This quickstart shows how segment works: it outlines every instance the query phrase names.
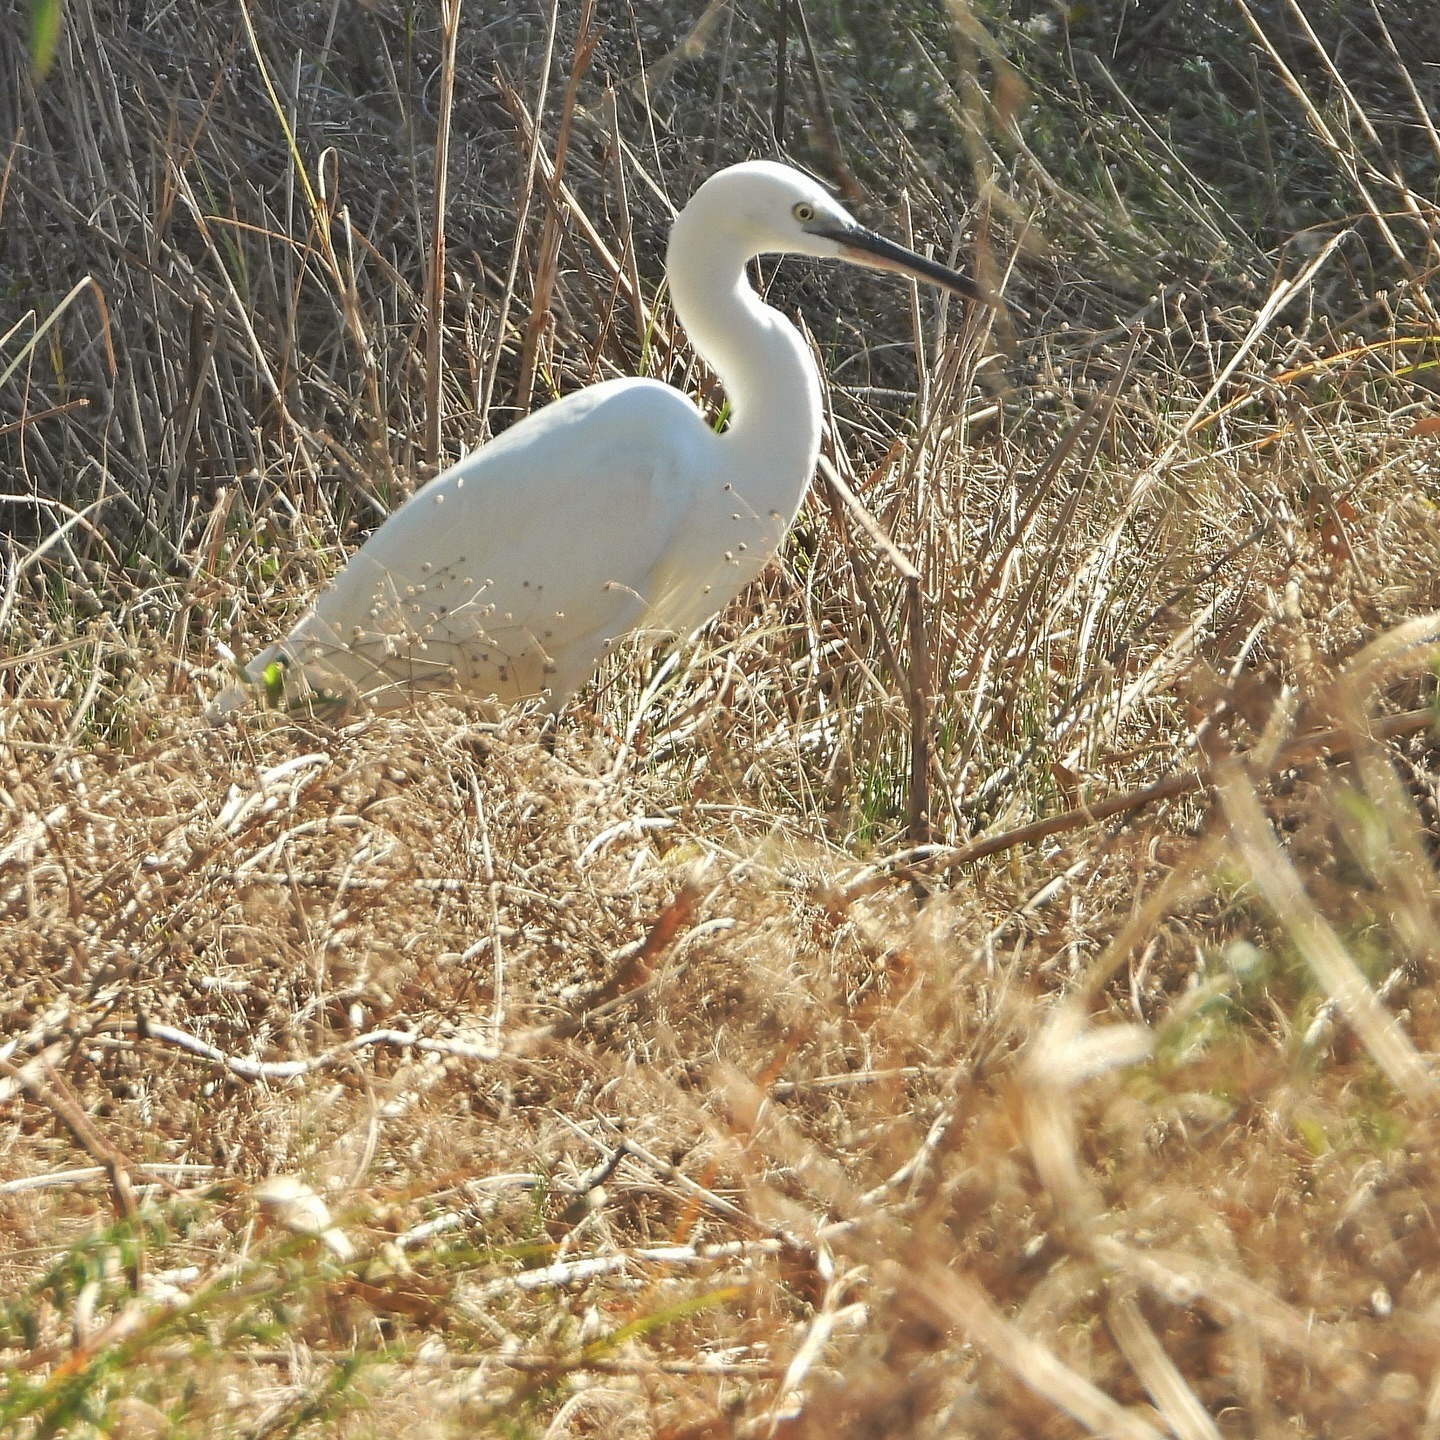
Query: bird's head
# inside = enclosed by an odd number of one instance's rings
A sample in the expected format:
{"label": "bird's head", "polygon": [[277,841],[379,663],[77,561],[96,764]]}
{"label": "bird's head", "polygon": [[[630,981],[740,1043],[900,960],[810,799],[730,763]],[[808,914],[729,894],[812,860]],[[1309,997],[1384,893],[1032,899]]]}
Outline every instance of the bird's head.
{"label": "bird's head", "polygon": [[701,185],[683,211],[675,229],[698,228],[727,233],[747,257],[763,254],[784,253],[843,259],[869,268],[889,271],[928,281],[972,300],[990,303],[973,281],[943,265],[916,254],[862,227],[822,185],[790,166],[764,160],[740,163],[715,173]]}

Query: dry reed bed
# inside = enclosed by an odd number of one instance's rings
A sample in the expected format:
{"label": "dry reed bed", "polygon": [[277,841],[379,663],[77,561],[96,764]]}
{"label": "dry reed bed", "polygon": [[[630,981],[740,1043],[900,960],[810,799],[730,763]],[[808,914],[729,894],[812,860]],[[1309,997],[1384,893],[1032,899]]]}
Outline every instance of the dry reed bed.
{"label": "dry reed bed", "polygon": [[[573,724],[547,749],[529,716],[495,723],[444,708],[339,730],[261,715],[212,731],[192,701],[142,700],[110,739],[59,740],[74,677],[41,645],[25,699],[7,711],[3,899],[5,1161],[6,1325],[13,1411],[154,1427],[168,1411],[191,1433],[267,1433],[276,1426],[571,1424],[617,1434],[871,1433],[905,1424],[960,1433],[1071,1433],[1070,1426],[1137,1435],[1287,1423],[1358,1435],[1417,1431],[1435,1400],[1433,1103],[1436,765],[1422,730],[1388,749],[1364,740],[1366,710],[1424,701],[1436,623],[1394,627],[1357,655],[1325,656],[1338,636],[1279,604],[1266,646],[1308,689],[1249,698],[1262,746],[1324,722],[1351,736],[1339,769],[1289,771],[1271,808],[1287,848],[1263,819],[1266,764],[1219,766],[1218,805],[1196,829],[1184,809],[974,870],[926,903],[816,837],[813,823],[735,801],[743,771],[707,788],[683,756],[638,758]],[[1414,602],[1406,577],[1436,538],[1426,507],[1405,496],[1349,528],[1348,584],[1317,584],[1309,605],[1332,624],[1356,593]],[[287,1175],[323,1193],[342,1241],[296,1238],[308,1222],[255,1182]],[[702,647],[691,672],[724,665]]]}
{"label": "dry reed bed", "polygon": [[[1431,80],[1367,35],[1350,90],[1334,87],[1324,43],[1272,10],[1251,18],[1296,120],[1271,162],[1349,186],[1353,225],[1267,255],[1163,136],[1117,125],[1099,148],[1137,188],[1102,205],[1027,149],[1013,93],[958,84],[916,40],[926,125],[954,121],[928,154],[893,99],[822,83],[863,63],[814,28],[789,79],[813,124],[792,140],[864,205],[882,147],[919,239],[958,237],[1033,313],[997,326],[789,267],[762,270],[773,300],[809,315],[832,378],[830,452],[865,513],[815,494],[782,561],[694,647],[624,653],[548,741],[534,719],[444,709],[341,727],[259,712],[212,731],[201,709],[225,678],[217,644],[262,644],[424,465],[482,434],[514,397],[643,366],[715,402],[653,283],[667,208],[723,150],[711,98],[645,49],[656,16],[603,20],[587,57],[581,15],[558,10],[545,96],[546,14],[405,36],[388,11],[258,13],[181,3],[134,25],[75,0],[50,82],[3,86],[2,264],[36,306],[4,349],[9,533],[0,670],[0,1415],[21,1434],[497,1433],[691,1436],[1440,1434],[1434,1108],[1437,767],[1427,727],[1440,573],[1430,400],[1432,206],[1411,174]],[[767,149],[767,84],[738,6],[720,45],[737,148]],[[920,632],[869,519],[919,571]],[[435,225],[433,146],[449,133],[449,225]],[[1187,218],[1175,251],[1147,225],[1152,200]],[[1020,845],[1025,822],[1069,813],[1065,830]],[[24,75],[14,29],[0,29],[6,75]],[[984,199],[972,216],[951,183],[962,167]],[[934,843],[914,843],[917,775]],[[956,47],[997,58],[973,28]]]}

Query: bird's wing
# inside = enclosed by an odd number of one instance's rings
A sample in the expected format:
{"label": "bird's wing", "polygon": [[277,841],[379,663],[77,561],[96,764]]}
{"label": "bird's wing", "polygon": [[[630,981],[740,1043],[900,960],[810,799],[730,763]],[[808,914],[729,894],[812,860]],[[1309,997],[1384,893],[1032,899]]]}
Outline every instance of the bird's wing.
{"label": "bird's wing", "polygon": [[422,690],[453,689],[509,700],[548,692],[556,702],[582,683],[611,641],[646,621],[656,598],[651,589],[695,519],[693,488],[709,464],[714,438],[684,395],[652,381],[620,381],[592,387],[536,413],[422,488],[375,532],[281,645],[252,663],[261,666],[277,651],[302,664],[313,687],[325,688],[325,676],[383,706]]}

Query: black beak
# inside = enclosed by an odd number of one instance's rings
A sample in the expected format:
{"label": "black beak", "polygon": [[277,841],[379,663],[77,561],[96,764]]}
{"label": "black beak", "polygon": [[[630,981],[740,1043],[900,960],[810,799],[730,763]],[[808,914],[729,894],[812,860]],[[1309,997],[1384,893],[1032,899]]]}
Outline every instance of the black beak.
{"label": "black beak", "polygon": [[812,233],[835,241],[840,247],[842,257],[864,267],[892,272],[927,281],[971,301],[996,308],[998,302],[983,293],[973,280],[937,262],[930,260],[863,228],[821,222],[808,227]]}

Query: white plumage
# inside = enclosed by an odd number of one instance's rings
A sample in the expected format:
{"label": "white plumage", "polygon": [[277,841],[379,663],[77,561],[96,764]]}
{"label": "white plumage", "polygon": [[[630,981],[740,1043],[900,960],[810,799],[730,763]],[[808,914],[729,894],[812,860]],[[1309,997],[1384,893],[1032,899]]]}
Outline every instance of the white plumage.
{"label": "white plumage", "polygon": [[745,262],[760,254],[779,252],[838,258],[927,279],[974,300],[983,298],[966,278],[867,232],[817,183],[785,165],[751,161],[721,171],[702,184],[674,223],[666,260],[673,305],[695,348],[716,370],[730,401],[730,424],[717,435],[684,393],[657,381],[635,378],[598,383],[535,412],[425,485],[378,528],[284,639],[249,662],[249,677],[274,683],[278,661],[289,697],[331,695],[387,709],[424,692],[449,690],[507,701],[543,695],[555,709],[585,681],[613,642],[636,630],[686,635],[715,614],[763,570],[796,515],[817,462],[822,418],[819,376],[798,329],[756,295],[746,279]]}

